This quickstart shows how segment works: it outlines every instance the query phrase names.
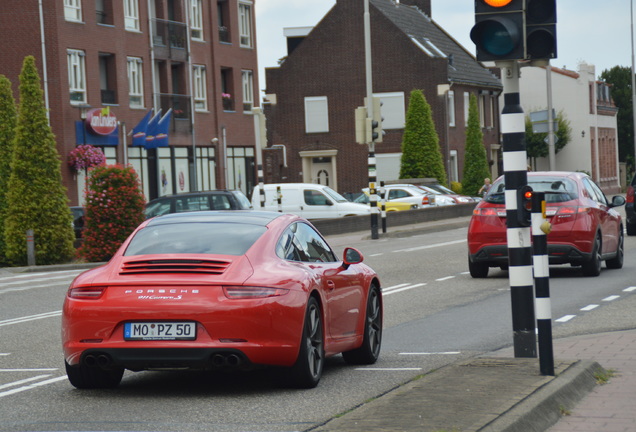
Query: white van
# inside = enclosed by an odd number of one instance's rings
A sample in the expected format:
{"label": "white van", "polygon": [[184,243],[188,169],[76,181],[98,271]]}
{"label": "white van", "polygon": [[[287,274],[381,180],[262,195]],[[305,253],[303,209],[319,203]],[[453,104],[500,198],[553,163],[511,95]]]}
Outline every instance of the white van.
{"label": "white van", "polygon": [[370,209],[368,205],[349,202],[341,195],[327,186],[317,184],[301,183],[282,183],[280,184],[265,184],[265,207],[261,208],[259,186],[255,187],[252,194],[252,205],[255,210],[279,211],[278,194],[278,188],[280,188],[281,200],[280,209],[285,213],[295,214],[308,219],[315,219],[334,218],[357,215],[370,215]]}

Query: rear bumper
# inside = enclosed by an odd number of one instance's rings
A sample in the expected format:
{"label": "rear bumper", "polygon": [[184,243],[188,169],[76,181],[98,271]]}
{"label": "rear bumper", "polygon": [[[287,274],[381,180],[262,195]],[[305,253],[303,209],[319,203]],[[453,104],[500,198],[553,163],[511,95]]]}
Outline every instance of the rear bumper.
{"label": "rear bumper", "polygon": [[[570,264],[579,265],[591,259],[592,255],[581,251],[572,245],[554,244],[548,244],[548,254],[549,264]],[[506,245],[493,245],[491,246],[486,246],[478,250],[477,253],[469,255],[471,262],[478,263],[486,263],[491,267],[508,266],[508,249]]]}

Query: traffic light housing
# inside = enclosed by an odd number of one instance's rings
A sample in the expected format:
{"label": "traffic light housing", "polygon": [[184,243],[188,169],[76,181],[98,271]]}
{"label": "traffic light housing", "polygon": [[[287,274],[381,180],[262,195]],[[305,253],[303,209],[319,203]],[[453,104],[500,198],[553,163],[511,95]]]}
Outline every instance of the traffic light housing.
{"label": "traffic light housing", "polygon": [[378,143],[382,143],[384,133],[382,124],[384,119],[381,113],[381,108],[383,104],[379,97],[373,97],[373,111],[372,132],[371,137],[373,142]]}
{"label": "traffic light housing", "polygon": [[556,17],[556,0],[526,0],[525,15],[526,47],[526,59],[552,59],[557,57]]}
{"label": "traffic light housing", "polygon": [[516,60],[525,58],[524,23],[524,0],[475,0],[475,24],[470,33],[470,37],[476,46],[476,56],[478,61]]}
{"label": "traffic light housing", "polygon": [[533,205],[533,189],[529,185],[525,185],[517,190],[517,221],[520,227],[527,227],[531,226],[531,216]]}
{"label": "traffic light housing", "polygon": [[366,132],[367,110],[366,106],[356,107],[355,114],[355,129],[356,143],[361,144],[367,144]]}

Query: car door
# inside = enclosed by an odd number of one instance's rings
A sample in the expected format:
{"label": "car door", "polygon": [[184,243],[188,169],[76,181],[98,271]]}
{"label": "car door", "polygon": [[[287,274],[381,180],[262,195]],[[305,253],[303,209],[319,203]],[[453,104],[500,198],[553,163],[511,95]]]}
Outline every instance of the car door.
{"label": "car door", "polygon": [[620,226],[618,220],[617,212],[610,207],[606,197],[600,188],[591,180],[584,178],[585,187],[596,206],[592,210],[594,214],[594,218],[598,221],[602,236],[602,253],[612,253],[617,250],[618,240]]}
{"label": "car door", "polygon": [[332,218],[335,210],[333,201],[324,193],[318,189],[304,187],[302,191],[301,198],[303,201],[302,209],[303,211],[302,216],[309,219]]}

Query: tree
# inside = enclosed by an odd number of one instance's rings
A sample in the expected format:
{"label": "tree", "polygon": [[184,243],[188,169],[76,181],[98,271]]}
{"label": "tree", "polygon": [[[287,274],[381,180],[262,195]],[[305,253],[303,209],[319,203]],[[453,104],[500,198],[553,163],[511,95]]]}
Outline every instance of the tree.
{"label": "tree", "polygon": [[109,260],[121,245],[139,224],[145,220],[144,210],[145,206],[145,199],[140,189],[140,182],[137,174],[132,167],[100,165],[90,170],[85,193],[85,218],[84,241],[79,254],[89,261],[96,262]]}
{"label": "tree", "polygon": [[6,258],[6,250],[4,228],[6,216],[8,208],[6,198],[6,193],[8,181],[11,173],[11,161],[13,154],[13,142],[17,117],[17,112],[11,87],[11,83],[4,75],[0,75],[0,265],[4,265],[8,264]]}
{"label": "tree", "polygon": [[43,93],[34,57],[30,56],[25,58],[20,76],[18,117],[15,132],[12,168],[7,187],[7,201],[8,209],[5,221],[6,258],[15,265],[26,265],[27,257],[25,234],[28,229],[33,229],[36,258],[36,263],[40,265],[66,262],[74,255],[72,219],[65,188],[62,183],[60,156],[57,151],[55,138],[49,125],[43,100]]}
{"label": "tree", "polygon": [[616,66],[609,70],[605,70],[601,73],[600,78],[611,85],[611,96],[618,109],[617,120],[619,155],[619,160],[628,163],[628,172],[634,171],[634,130],[632,96],[631,73],[631,68],[627,67]]}
{"label": "tree", "polygon": [[462,193],[466,195],[475,196],[479,195],[479,190],[484,183],[484,179],[490,177],[490,170],[486,152],[483,142],[483,135],[480,124],[477,97],[471,93],[469,99],[469,106],[466,133],[465,155],[462,179]]}
{"label": "tree", "polygon": [[413,90],[410,95],[409,104],[406,116],[406,122],[402,142],[402,152],[400,174],[400,179],[413,178],[435,178],[441,185],[446,185],[446,174],[443,159],[439,145],[439,139],[435,129],[430,106],[427,102],[421,90]]}
{"label": "tree", "polygon": [[[548,133],[533,133],[532,124],[529,116],[526,116],[525,121],[525,134],[527,157],[534,159],[541,157],[549,157],[549,147],[547,141]],[[571,140],[571,131],[570,122],[566,117],[563,111],[561,111],[556,114],[557,128],[555,132],[555,154],[564,148]]]}

